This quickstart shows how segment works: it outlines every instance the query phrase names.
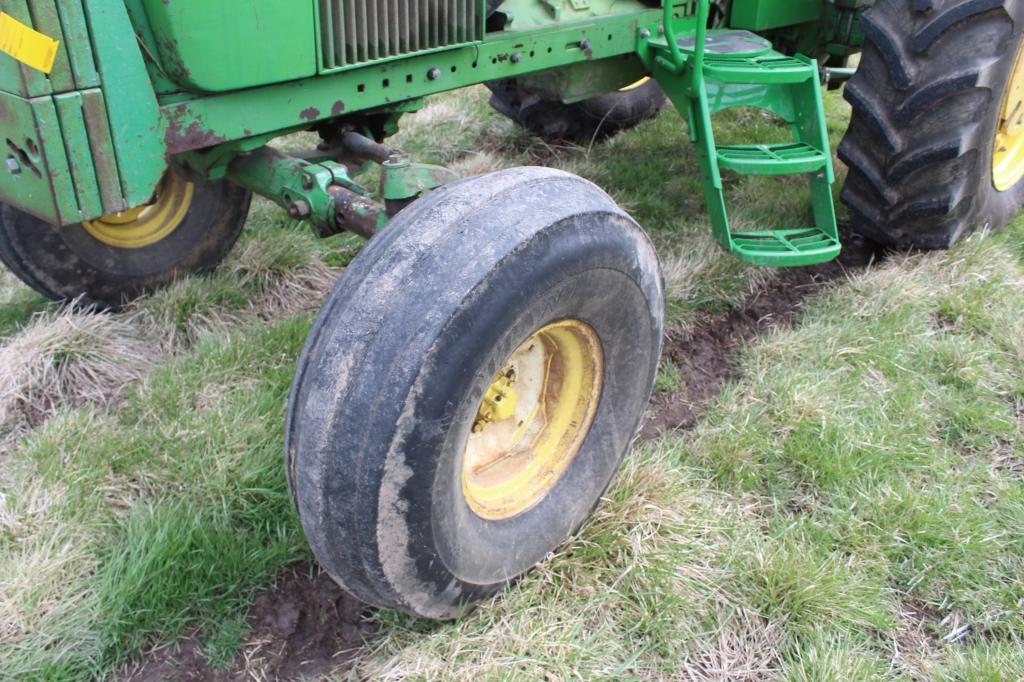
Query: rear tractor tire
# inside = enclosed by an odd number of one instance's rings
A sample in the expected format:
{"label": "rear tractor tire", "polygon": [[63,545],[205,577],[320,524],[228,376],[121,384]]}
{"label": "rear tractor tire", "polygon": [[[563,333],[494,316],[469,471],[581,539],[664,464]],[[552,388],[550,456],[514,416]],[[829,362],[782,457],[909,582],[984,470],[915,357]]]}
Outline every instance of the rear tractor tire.
{"label": "rear tractor tire", "polygon": [[57,227],[7,205],[0,204],[0,260],[27,285],[53,300],[79,299],[86,303],[115,308],[147,291],[160,287],[181,275],[205,271],[217,265],[231,249],[238,237],[247,217],[252,193],[229,183],[195,184],[168,170],[152,201],[144,206],[79,224]]}
{"label": "rear tractor tire", "polygon": [[650,78],[645,78],[620,90],[570,104],[525,89],[515,78],[486,83],[491,92],[490,105],[525,129],[550,142],[570,142],[583,145],[602,140],[656,116],[664,105],[666,98],[657,82]]}
{"label": "rear tractor tire", "polygon": [[856,76],[846,85],[845,95],[853,110],[850,126],[837,154],[850,170],[841,197],[850,212],[854,230],[879,243],[901,248],[946,249],[976,229],[1001,227],[1012,220],[1024,202],[1024,59],[1021,36],[1024,31],[1024,1],[973,0],[881,0],[864,15],[863,27],[867,40]]}
{"label": "rear tractor tire", "polygon": [[601,189],[575,176],[544,168],[518,168],[460,181],[435,191],[403,211],[346,269],[316,321],[299,364],[290,399],[286,440],[286,471],[304,530],[319,563],[346,589],[365,602],[429,618],[452,618],[472,603],[492,595],[548,555],[585,521],[612,479],[632,439],[652,389],[663,331],[663,287],[656,254],[643,231]]}

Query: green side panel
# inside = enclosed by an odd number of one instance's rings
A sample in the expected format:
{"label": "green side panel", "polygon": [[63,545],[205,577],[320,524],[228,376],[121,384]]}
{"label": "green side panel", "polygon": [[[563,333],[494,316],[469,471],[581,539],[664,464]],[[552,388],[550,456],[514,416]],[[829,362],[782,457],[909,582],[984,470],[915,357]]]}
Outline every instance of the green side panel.
{"label": "green side panel", "polygon": [[824,0],[734,0],[730,25],[731,27],[751,30],[762,30],[799,24],[817,20],[824,10]]}
{"label": "green side panel", "polygon": [[[82,92],[82,103],[84,115],[84,121],[89,137],[93,165],[96,173],[103,211],[95,216],[117,213],[130,207],[125,204],[122,196],[114,144],[110,132],[106,107],[102,92],[98,90],[90,90]],[[84,216],[86,220],[91,216]]]}
{"label": "green side panel", "polygon": [[31,101],[37,127],[42,143],[42,149],[57,210],[59,224],[67,224],[79,221],[81,217],[67,155],[56,109],[52,98],[39,98]]}
{"label": "green side panel", "polygon": [[31,5],[35,29],[60,43],[57,52],[52,71],[49,75],[52,91],[56,93],[68,92],[76,89],[67,48],[67,41],[64,36],[59,14],[54,0],[32,0]]}
{"label": "green side panel", "polygon": [[181,88],[170,80],[165,74],[164,68],[159,57],[159,51],[148,20],[143,4],[143,0],[125,0],[125,4],[136,34],[142,46],[146,64],[154,89],[159,95],[179,92]]}
{"label": "green side panel", "polygon": [[53,224],[62,224],[78,220],[77,200],[71,180],[63,141],[55,108],[51,98],[46,97],[29,100],[10,93],[0,93],[0,128],[3,132],[1,154],[4,163],[0,168],[0,202],[15,205]]}
{"label": "green side panel", "polygon": [[[52,91],[50,81],[43,73],[25,66],[21,64],[8,55],[0,53],[0,61],[3,65],[0,69],[0,89],[27,97],[33,97],[48,94]],[[34,24],[27,0],[5,0],[2,4],[3,11],[22,23],[34,27]]]}
{"label": "green side panel", "polygon": [[99,78],[93,57],[87,23],[81,2],[81,0],[60,0],[58,6],[64,38],[64,45],[68,54],[76,88],[82,90],[99,86]]}
{"label": "green side panel", "polygon": [[87,0],[84,6],[92,33],[94,52],[101,79],[107,89],[117,95],[107,99],[106,103],[124,198],[129,206],[138,206],[148,202],[167,168],[164,127],[153,88],[123,0]]}
{"label": "green side panel", "polygon": [[83,99],[80,93],[76,92],[55,96],[54,99],[67,154],[71,176],[81,216],[91,218],[103,215],[103,209],[93,164],[90,144],[84,118]]}
{"label": "green side panel", "polygon": [[177,82],[190,89],[217,93],[313,76],[317,69],[315,0],[207,0],[188,2],[161,0],[144,0],[143,4],[156,40],[165,71]]}

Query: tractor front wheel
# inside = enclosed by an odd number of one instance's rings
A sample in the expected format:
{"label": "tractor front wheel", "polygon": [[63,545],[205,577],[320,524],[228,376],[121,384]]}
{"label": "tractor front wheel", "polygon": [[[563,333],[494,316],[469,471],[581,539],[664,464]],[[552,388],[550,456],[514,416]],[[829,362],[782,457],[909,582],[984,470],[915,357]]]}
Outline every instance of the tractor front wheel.
{"label": "tractor front wheel", "polygon": [[247,217],[251,193],[230,183],[196,184],[169,170],[150,203],[140,207],[80,224],[56,227],[10,206],[0,204],[0,259],[21,280],[44,295],[55,300],[69,300],[77,298],[106,307],[116,307],[148,290],[156,288],[183,274],[204,271],[217,265],[234,245]]}
{"label": "tractor front wheel", "polygon": [[657,257],[644,232],[601,189],[571,174],[540,168],[519,168],[464,180],[435,191],[403,211],[349,266],[321,311],[301,357],[290,400],[286,440],[286,470],[305,533],[319,562],[343,587],[365,602],[430,618],[452,618],[464,607],[496,592],[544,558],[584,522],[611,481],[631,441],[649,397],[657,367],[663,327],[663,289]]}

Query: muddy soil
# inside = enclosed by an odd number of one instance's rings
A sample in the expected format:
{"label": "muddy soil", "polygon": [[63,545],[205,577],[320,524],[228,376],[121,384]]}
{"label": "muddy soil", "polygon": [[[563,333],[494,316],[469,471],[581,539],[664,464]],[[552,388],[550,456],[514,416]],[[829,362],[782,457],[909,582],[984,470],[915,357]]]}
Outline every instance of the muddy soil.
{"label": "muddy soil", "polygon": [[202,650],[202,641],[187,637],[174,645],[149,654],[120,677],[127,682],[179,681],[184,682],[232,682],[244,680],[288,680],[313,679],[326,675],[343,677],[349,664],[374,629],[365,615],[365,605],[343,591],[327,574],[306,563],[286,569],[279,577],[275,586],[257,593],[247,618],[248,632],[244,645],[229,669],[214,669],[207,662]]}
{"label": "muddy soil", "polygon": [[640,439],[651,439],[662,433],[692,428],[703,410],[719,394],[726,383],[735,377],[735,356],[744,346],[759,336],[772,330],[789,326],[799,312],[804,301],[828,284],[881,258],[882,253],[859,237],[848,233],[842,235],[844,248],[840,259],[823,265],[783,271],[763,288],[752,293],[741,305],[725,314],[705,317],[684,330],[669,330],[662,360],[675,364],[681,378],[682,390],[671,394],[658,394],[653,397],[648,417],[641,429]]}
{"label": "muddy soil", "polygon": [[[200,642],[189,638],[145,657],[122,679],[132,682],[180,681],[297,680],[329,675],[344,679],[347,667],[372,631],[364,605],[342,591],[327,575],[307,565],[290,568],[279,577],[277,587],[258,593],[247,619],[249,630],[245,645],[229,670],[213,670],[205,661]],[[783,271],[776,279],[747,298],[742,305],[726,314],[706,317],[688,329],[669,332],[664,357],[678,367],[684,388],[676,394],[655,396],[640,437],[650,439],[662,432],[692,428],[706,407],[735,375],[735,354],[762,333],[791,324],[806,299],[831,282],[878,259],[880,254],[854,235],[845,234],[843,256],[835,262],[811,268]]]}

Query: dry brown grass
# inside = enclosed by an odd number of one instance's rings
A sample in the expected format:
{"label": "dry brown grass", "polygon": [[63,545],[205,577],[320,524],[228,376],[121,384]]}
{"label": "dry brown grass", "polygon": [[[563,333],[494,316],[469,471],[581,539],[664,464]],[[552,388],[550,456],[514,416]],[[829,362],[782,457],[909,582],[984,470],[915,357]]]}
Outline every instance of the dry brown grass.
{"label": "dry brown grass", "polygon": [[153,351],[151,340],[146,333],[148,325],[139,313],[115,314],[97,311],[72,304],[62,309],[47,311],[35,316],[23,330],[0,347],[0,429],[10,434],[41,423],[58,406],[72,407],[92,403],[111,403],[117,400],[126,387],[140,380],[159,358]]}
{"label": "dry brown grass", "polygon": [[[0,455],[14,446],[15,441],[29,429],[41,424],[58,408],[71,408],[92,404],[109,408],[118,402],[126,388],[142,381],[151,369],[206,335],[220,335],[240,326],[278,320],[317,309],[338,277],[339,270],[326,265],[314,252],[289,246],[286,235],[283,239],[250,239],[242,242],[213,276],[206,278],[185,278],[116,314],[74,304],[49,308],[33,317],[23,329],[0,344]],[[228,285],[233,293],[248,297],[241,307],[232,300],[208,303],[182,320],[174,319],[184,299],[207,287],[214,291]]]}

